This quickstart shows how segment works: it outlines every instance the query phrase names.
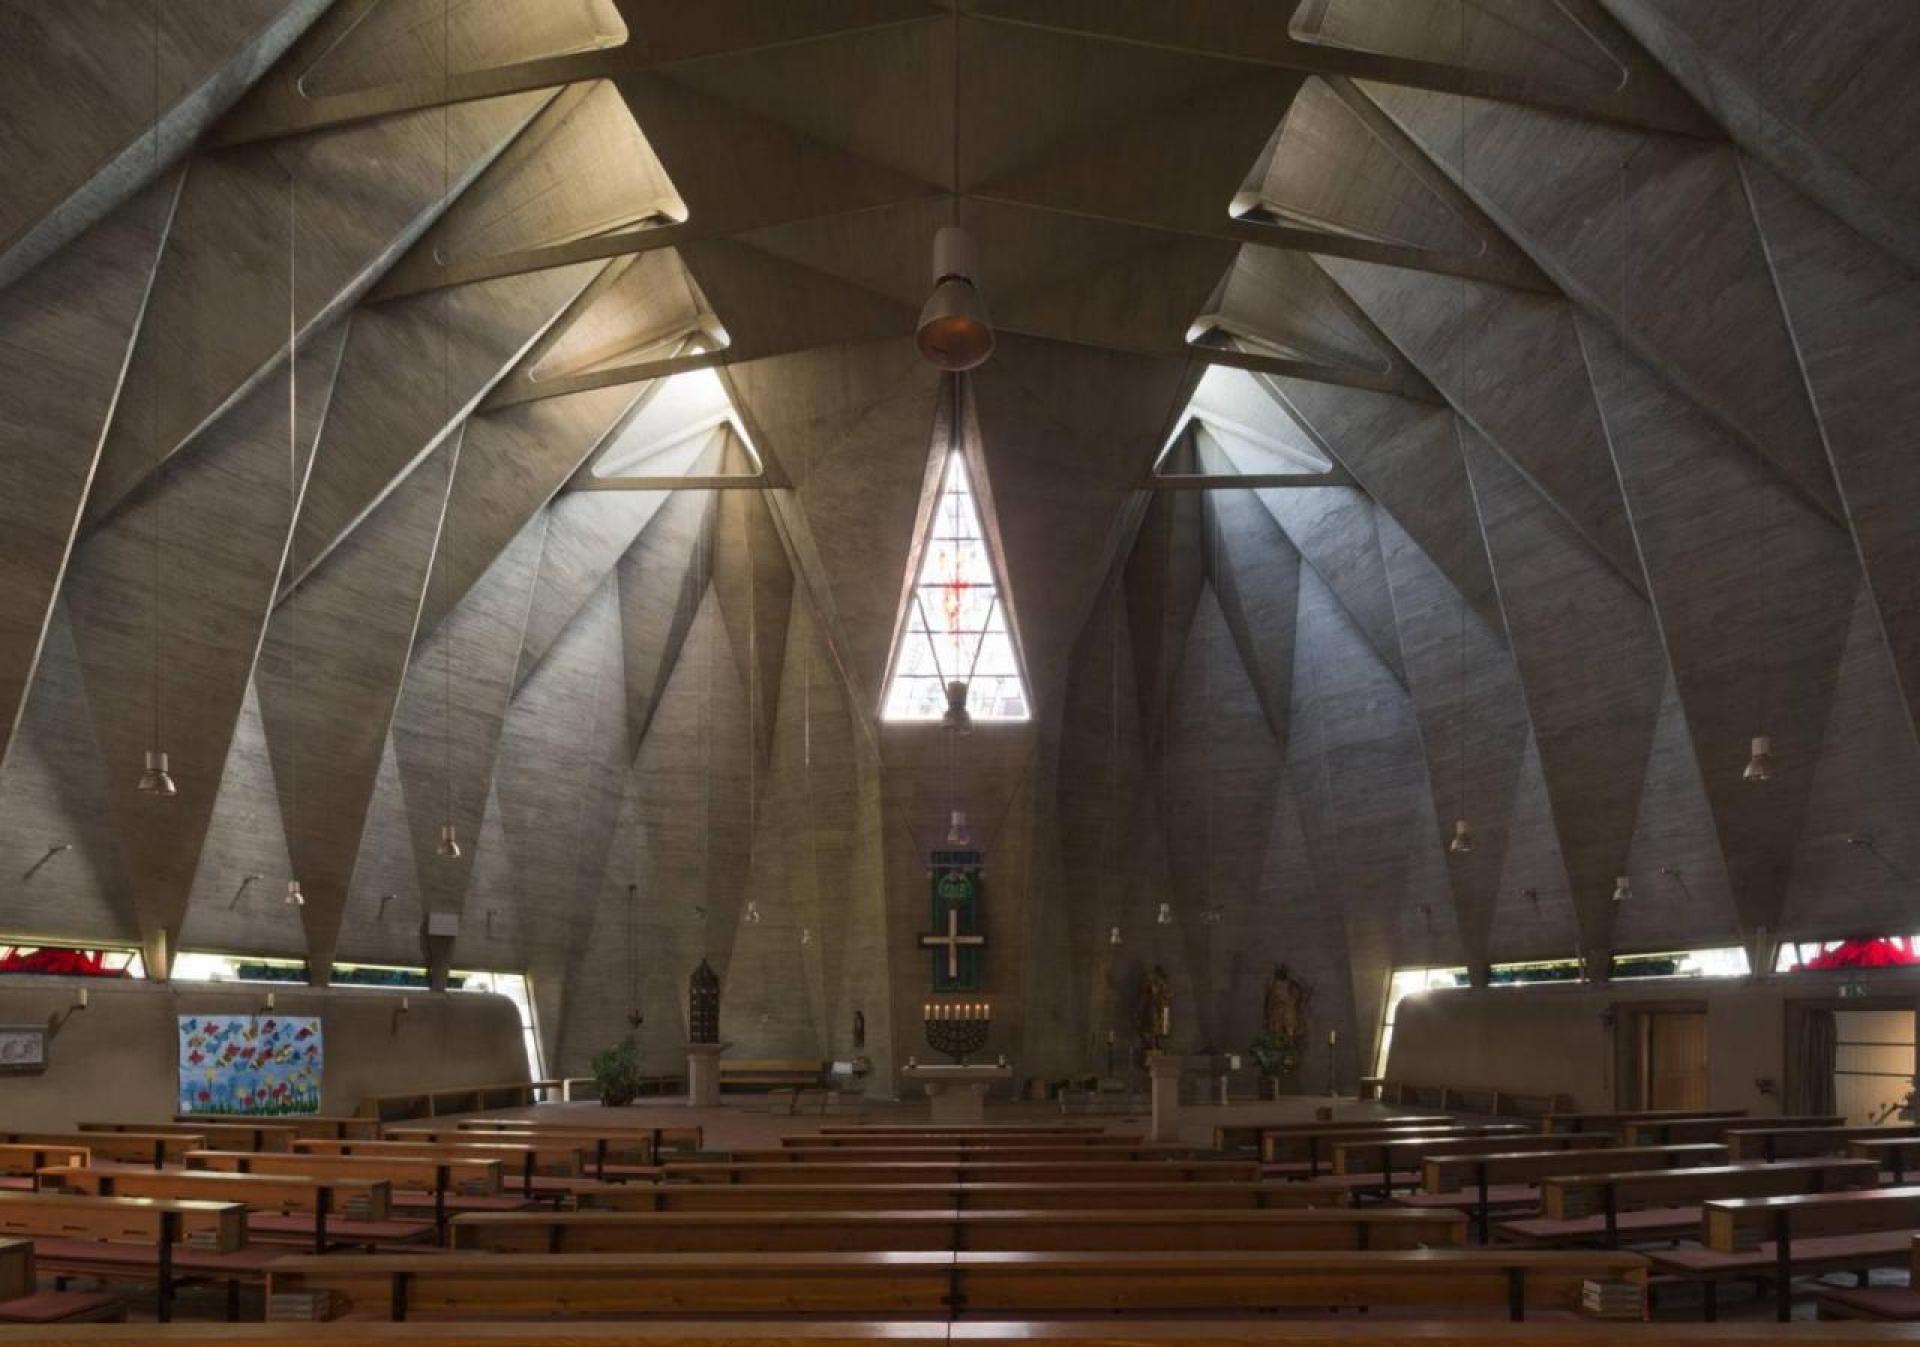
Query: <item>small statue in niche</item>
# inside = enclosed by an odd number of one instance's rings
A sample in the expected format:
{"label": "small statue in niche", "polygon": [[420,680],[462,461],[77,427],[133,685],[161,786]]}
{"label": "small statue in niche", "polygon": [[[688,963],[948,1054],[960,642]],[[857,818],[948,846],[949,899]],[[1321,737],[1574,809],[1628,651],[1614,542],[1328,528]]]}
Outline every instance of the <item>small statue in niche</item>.
{"label": "small statue in niche", "polygon": [[1306,1011],[1312,995],[1311,989],[1291,975],[1287,966],[1283,963],[1275,966],[1265,991],[1263,1007],[1263,1025],[1266,1031],[1283,1040],[1298,1042],[1304,1039],[1307,1025]]}
{"label": "small statue in niche", "polygon": [[1143,983],[1137,1013],[1137,1027],[1146,1050],[1150,1052],[1163,1050],[1170,1040],[1172,995],[1170,979],[1163,966],[1155,963]]}
{"label": "small statue in niche", "polygon": [[717,974],[704,957],[690,977],[689,996],[689,1041],[696,1044],[711,1044],[719,1042],[720,1000],[721,984]]}
{"label": "small statue in niche", "polygon": [[852,1035],[852,1047],[857,1051],[864,1049],[866,1045],[866,1022],[863,1009],[856,1009],[853,1016]]}

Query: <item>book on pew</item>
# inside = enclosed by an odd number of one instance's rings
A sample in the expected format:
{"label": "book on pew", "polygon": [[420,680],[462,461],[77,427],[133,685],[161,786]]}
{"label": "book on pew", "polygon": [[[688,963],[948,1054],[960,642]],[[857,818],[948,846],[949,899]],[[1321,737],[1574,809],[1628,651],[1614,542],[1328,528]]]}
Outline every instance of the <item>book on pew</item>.
{"label": "book on pew", "polygon": [[372,1213],[372,1206],[369,1198],[362,1196],[347,1198],[343,1205],[344,1213],[347,1219],[362,1221],[371,1219]]}
{"label": "book on pew", "polygon": [[1641,1290],[1636,1284],[1624,1281],[1587,1279],[1583,1282],[1581,1304],[1585,1313],[1608,1318],[1639,1318],[1643,1309]]}
{"label": "book on pew", "polygon": [[334,1295],[331,1291],[317,1290],[308,1292],[275,1292],[268,1299],[266,1318],[271,1321],[326,1321],[335,1317]]}
{"label": "book on pew", "polygon": [[186,1233],[184,1242],[189,1248],[213,1251],[218,1251],[220,1244],[220,1232],[218,1228],[191,1229]]}

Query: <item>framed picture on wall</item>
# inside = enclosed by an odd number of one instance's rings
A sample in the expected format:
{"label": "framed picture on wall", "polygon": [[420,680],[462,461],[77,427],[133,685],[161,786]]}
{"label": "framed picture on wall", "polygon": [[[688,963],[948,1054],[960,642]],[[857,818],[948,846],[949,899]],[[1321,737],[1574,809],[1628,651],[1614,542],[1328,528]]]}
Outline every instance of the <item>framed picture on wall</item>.
{"label": "framed picture on wall", "polygon": [[0,1025],[0,1074],[32,1074],[44,1072],[47,1066],[48,1031],[46,1025]]}

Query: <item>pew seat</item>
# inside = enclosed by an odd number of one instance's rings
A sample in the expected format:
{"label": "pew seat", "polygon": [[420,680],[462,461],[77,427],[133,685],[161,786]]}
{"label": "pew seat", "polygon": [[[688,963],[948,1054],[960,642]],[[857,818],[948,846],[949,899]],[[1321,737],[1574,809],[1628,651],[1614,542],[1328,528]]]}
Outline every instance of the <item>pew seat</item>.
{"label": "pew seat", "polygon": [[1820,1319],[1855,1319],[1886,1322],[1920,1322],[1920,1291],[1910,1287],[1861,1287],[1857,1288],[1830,1288],[1822,1291],[1817,1304]]}
{"label": "pew seat", "polygon": [[1793,1277],[1908,1265],[1912,1236],[1911,1232],[1885,1232],[1815,1237],[1795,1240],[1783,1251],[1781,1246],[1769,1241],[1752,1249],[1728,1254],[1697,1246],[1650,1252],[1649,1257],[1657,1274],[1703,1285],[1705,1319],[1717,1319],[1717,1285],[1724,1281],[1763,1278],[1772,1279],[1777,1303],[1776,1317],[1783,1323],[1789,1319]]}
{"label": "pew seat", "polygon": [[119,1298],[111,1295],[39,1289],[37,1261],[33,1242],[17,1239],[0,1239],[0,1325],[39,1326],[61,1323],[120,1321],[125,1318],[125,1308]]}
{"label": "pew seat", "polygon": [[1644,1319],[1647,1261],[1633,1254],[1472,1249],[1392,1252],[1118,1252],[811,1254],[514,1254],[350,1255],[283,1259],[270,1274],[270,1308],[275,1317],[388,1319],[441,1318],[526,1320],[568,1316],[837,1313],[941,1315],[1012,1312],[1151,1311],[1193,1313],[1413,1305],[1448,1316],[1525,1318],[1539,1312],[1576,1313],[1589,1280],[1629,1288],[1624,1318]]}
{"label": "pew seat", "polygon": [[1696,1278],[1738,1276],[1737,1264],[1752,1266],[1762,1250],[1768,1253],[1775,1281],[1777,1318],[1784,1323],[1790,1315],[1789,1288],[1794,1275],[1900,1264],[1910,1248],[1913,1232],[1920,1227],[1920,1188],[1908,1187],[1714,1201],[1706,1205],[1702,1232],[1703,1258],[1685,1260]]}
{"label": "pew seat", "polygon": [[[1603,1245],[1610,1239],[1608,1219],[1603,1213],[1590,1216],[1567,1218],[1524,1218],[1500,1222],[1495,1233],[1502,1242],[1548,1247]],[[1698,1229],[1702,1210],[1697,1205],[1617,1212],[1612,1223],[1612,1239],[1629,1242],[1645,1242],[1685,1237]]]}
{"label": "pew seat", "polygon": [[38,1268],[59,1278],[70,1275],[110,1281],[152,1282],[157,1287],[156,1314],[162,1323],[170,1320],[175,1289],[184,1281],[219,1281],[227,1284],[229,1317],[236,1317],[240,1284],[261,1281],[274,1253],[246,1248],[245,1208],[239,1203],[89,1196],[60,1193],[0,1193],[0,1234],[30,1238]]}

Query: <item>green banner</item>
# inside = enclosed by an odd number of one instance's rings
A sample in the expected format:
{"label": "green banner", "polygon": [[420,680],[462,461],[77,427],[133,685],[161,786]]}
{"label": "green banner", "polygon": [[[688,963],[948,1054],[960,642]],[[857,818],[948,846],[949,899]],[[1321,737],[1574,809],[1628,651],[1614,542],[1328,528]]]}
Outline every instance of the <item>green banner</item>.
{"label": "green banner", "polygon": [[981,853],[974,851],[934,851],[930,858],[930,932],[920,937],[921,946],[930,952],[931,989],[937,993],[977,992],[981,987],[985,940],[982,907]]}

